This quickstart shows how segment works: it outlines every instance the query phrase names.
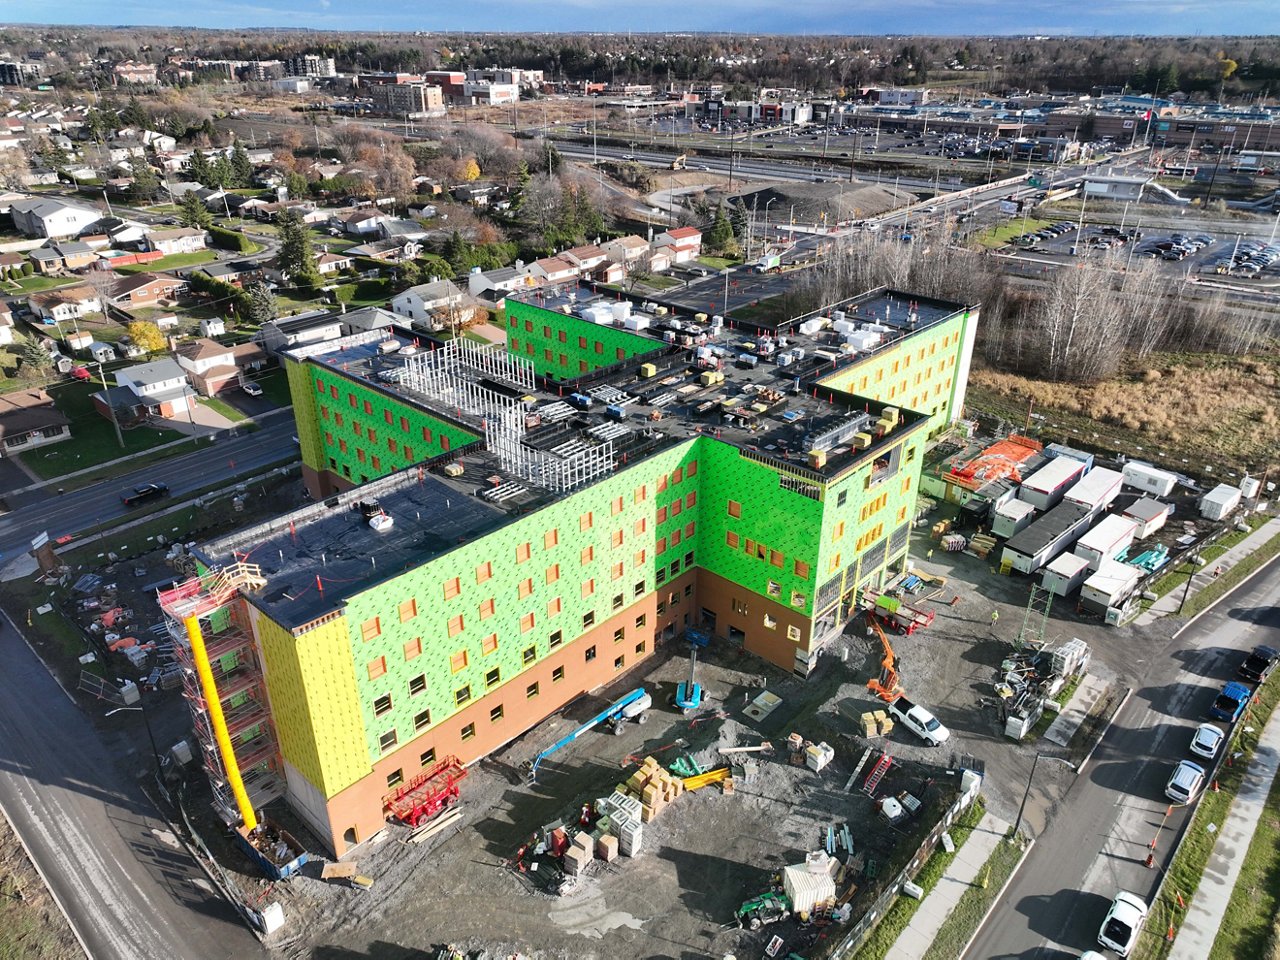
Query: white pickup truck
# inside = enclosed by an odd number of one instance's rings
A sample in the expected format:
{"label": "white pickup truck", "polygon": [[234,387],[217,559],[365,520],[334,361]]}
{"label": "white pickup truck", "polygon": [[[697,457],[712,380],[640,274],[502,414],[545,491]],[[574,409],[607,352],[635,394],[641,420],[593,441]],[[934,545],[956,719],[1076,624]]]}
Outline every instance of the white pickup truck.
{"label": "white pickup truck", "polygon": [[903,726],[932,746],[941,746],[949,740],[950,732],[933,714],[923,707],[912,702],[905,697],[900,696],[889,704],[888,710]]}

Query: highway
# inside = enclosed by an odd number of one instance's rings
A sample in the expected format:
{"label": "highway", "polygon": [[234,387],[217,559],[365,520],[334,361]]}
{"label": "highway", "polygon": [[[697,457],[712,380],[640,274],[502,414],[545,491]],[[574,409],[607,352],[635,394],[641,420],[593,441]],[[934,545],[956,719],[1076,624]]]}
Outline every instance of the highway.
{"label": "highway", "polygon": [[[1123,888],[1150,902],[1191,809],[1176,807],[1160,829],[1170,802],[1163,791],[1175,761],[1193,756],[1186,750],[1194,725],[1205,720],[1209,704],[1243,657],[1243,652],[1260,643],[1280,645],[1280,610],[1272,604],[1280,591],[1280,562],[1275,560],[1162,649],[1135,649],[1132,674],[1133,696],[1117,716],[1082,775],[1071,785],[1013,881],[965,955],[966,960],[1061,960],[1098,947],[1095,938],[1112,897]],[[1157,840],[1153,869],[1143,865],[1153,838]],[[1146,930],[1144,937],[1163,936],[1164,930]]]}
{"label": "highway", "polygon": [[10,512],[0,515],[0,556],[7,560],[26,551],[33,536],[46,530],[53,538],[70,534],[92,532],[97,523],[109,521],[134,512],[120,502],[121,493],[144,482],[163,482],[169,486],[171,497],[179,498],[239,475],[249,474],[297,455],[294,420],[289,415],[269,418],[261,429],[251,432],[239,431],[237,437],[223,436],[213,444],[58,496],[55,484],[6,497]]}
{"label": "highway", "polygon": [[[265,957],[266,953],[156,812],[136,781],[118,771],[119,760],[81,709],[68,698],[20,637],[14,624],[4,617],[0,637],[5,669],[0,672],[0,741],[5,745],[0,765],[0,803],[93,960],[160,960]],[[150,759],[135,759],[142,771],[150,771]]]}

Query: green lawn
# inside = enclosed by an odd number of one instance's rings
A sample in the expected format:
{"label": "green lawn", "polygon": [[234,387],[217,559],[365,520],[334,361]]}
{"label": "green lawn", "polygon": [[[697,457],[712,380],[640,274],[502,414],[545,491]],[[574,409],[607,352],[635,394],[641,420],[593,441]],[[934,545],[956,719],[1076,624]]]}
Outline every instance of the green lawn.
{"label": "green lawn", "polygon": [[11,281],[0,284],[7,293],[26,295],[68,285],[75,281],[62,277],[50,277],[38,275],[34,275],[15,281]]}
{"label": "green lawn", "polygon": [[261,376],[256,382],[262,387],[265,398],[272,402],[275,406],[292,406],[287,377],[284,370],[280,368],[274,368]]}
{"label": "green lawn", "polygon": [[983,881],[965,890],[956,906],[943,923],[930,947],[924,954],[924,960],[956,960],[970,940],[1022,858],[1024,850],[1016,843],[1000,842],[992,853],[979,877]]}
{"label": "green lawn", "polygon": [[[1231,766],[1221,765],[1218,774],[1219,792],[1205,791],[1198,802],[1192,819],[1169,867],[1160,897],[1152,906],[1152,911],[1134,954],[1135,960],[1164,960],[1172,947],[1163,936],[1171,921],[1176,928],[1182,925],[1187,911],[1177,905],[1176,892],[1188,904],[1195,895],[1203,876],[1204,870],[1233,800],[1238,792],[1260,734],[1280,698],[1280,684],[1269,683],[1259,686],[1257,694],[1259,703],[1248,708],[1238,727],[1240,731],[1235,740],[1222,747],[1243,753]],[[1240,958],[1258,956],[1258,954],[1239,954]],[[1244,732],[1248,726],[1253,732]]]}
{"label": "green lawn", "polygon": [[1251,842],[1245,855],[1242,868],[1210,954],[1210,960],[1246,960],[1274,956],[1268,949],[1276,917],[1280,909],[1280,779],[1276,779],[1273,784]]}
{"label": "green lawn", "polygon": [[222,400],[215,397],[200,398],[199,403],[224,417],[233,423],[240,423],[248,418],[243,413]]}
{"label": "green lawn", "polygon": [[43,479],[50,479],[124,457],[130,457],[181,437],[176,431],[140,427],[123,431],[124,447],[118,443],[111,423],[97,412],[90,397],[101,388],[101,384],[76,382],[55,385],[48,389],[56,405],[71,421],[72,440],[54,446],[37,449],[21,455],[24,464]]}
{"label": "green lawn", "polygon": [[697,258],[697,262],[706,267],[717,271],[738,265],[742,262],[740,259],[734,259],[705,255]]}
{"label": "green lawn", "polygon": [[217,255],[215,251],[205,250],[191,253],[170,255],[144,264],[131,264],[115,268],[118,273],[129,274],[170,270],[202,264],[214,261]]}
{"label": "green lawn", "polygon": [[[922,903],[910,897],[899,896],[890,906],[869,937],[856,953],[857,960],[886,960],[889,951]],[[940,845],[914,878],[914,882],[924,889],[926,897],[936,885],[982,818],[986,806],[980,795],[973,804],[957,818],[950,831],[956,846],[956,852],[949,854]]]}
{"label": "green lawn", "polygon": [[636,285],[659,291],[681,286],[683,282],[675,278],[659,275],[651,275]]}
{"label": "green lawn", "polygon": [[992,229],[980,235],[976,238],[979,245],[989,248],[997,248],[1003,246],[1024,234],[1036,232],[1050,225],[1051,221],[1032,218],[1024,219],[1020,217]]}

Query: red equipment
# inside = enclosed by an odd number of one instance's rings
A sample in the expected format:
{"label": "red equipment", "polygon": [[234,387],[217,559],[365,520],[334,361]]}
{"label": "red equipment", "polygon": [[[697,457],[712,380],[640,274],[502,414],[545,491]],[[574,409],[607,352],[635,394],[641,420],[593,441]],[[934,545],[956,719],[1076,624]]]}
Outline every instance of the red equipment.
{"label": "red equipment", "polygon": [[384,799],[384,805],[396,818],[409,825],[415,827],[456,802],[460,796],[458,785],[468,772],[456,757],[450,756],[445,758],[403,784],[393,793]]}
{"label": "red equipment", "polygon": [[874,614],[869,609],[866,613],[868,623],[879,638],[882,646],[881,676],[868,681],[867,688],[886,702],[890,702],[903,693],[897,669],[898,659]]}

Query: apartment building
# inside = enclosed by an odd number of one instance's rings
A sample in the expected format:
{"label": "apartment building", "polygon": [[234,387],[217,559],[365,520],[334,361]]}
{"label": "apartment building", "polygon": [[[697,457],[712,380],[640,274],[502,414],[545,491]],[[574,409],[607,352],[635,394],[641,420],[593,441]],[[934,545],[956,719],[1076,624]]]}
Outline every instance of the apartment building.
{"label": "apartment building", "polygon": [[[692,626],[804,677],[856,609],[860,589],[879,585],[906,557],[925,443],[958,415],[973,344],[978,308],[880,289],[779,331],[681,321],[574,286],[508,296],[505,346],[429,341],[382,329],[284,350],[306,483],[316,503],[196,548],[204,574],[160,599],[176,637],[197,634],[213,687],[194,700],[211,780],[228,820],[235,810],[223,785],[241,778],[254,805],[283,794],[332,852],[343,855],[381,830],[388,798],[424,768],[449,755],[471,764],[576,698],[632,671]],[[226,701],[228,748],[220,753],[210,700]]]}

